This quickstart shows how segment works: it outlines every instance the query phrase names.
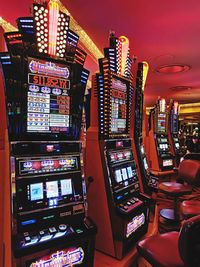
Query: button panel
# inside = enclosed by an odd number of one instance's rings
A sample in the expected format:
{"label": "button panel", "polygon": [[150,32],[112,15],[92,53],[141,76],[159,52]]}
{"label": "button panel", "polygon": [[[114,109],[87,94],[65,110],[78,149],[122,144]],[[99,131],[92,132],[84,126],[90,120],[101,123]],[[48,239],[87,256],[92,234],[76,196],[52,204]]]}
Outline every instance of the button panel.
{"label": "button panel", "polygon": [[128,213],[130,212],[137,207],[141,206],[143,203],[144,202],[139,199],[135,197],[132,198],[123,203],[119,204],[118,208],[124,213]]}
{"label": "button panel", "polygon": [[53,227],[55,226],[50,227],[47,229],[41,229],[39,232],[35,233],[24,232],[23,235],[23,237],[20,243],[22,247],[26,247],[34,244],[39,243],[50,240],[65,236],[67,236],[73,234],[79,234],[84,232],[85,231],[79,227],[78,231],[77,233],[77,229],[74,228],[65,224],[61,224],[57,226],[59,227]]}

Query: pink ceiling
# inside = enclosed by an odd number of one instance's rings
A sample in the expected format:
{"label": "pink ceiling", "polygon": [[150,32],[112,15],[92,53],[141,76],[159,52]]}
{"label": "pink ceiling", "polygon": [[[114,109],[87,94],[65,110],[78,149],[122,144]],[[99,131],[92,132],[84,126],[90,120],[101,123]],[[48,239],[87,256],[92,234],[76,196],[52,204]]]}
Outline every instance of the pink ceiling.
{"label": "pink ceiling", "polygon": [[[153,0],[149,1],[145,0],[133,0],[119,1],[109,0],[103,1],[63,0],[63,3],[74,17],[90,36],[102,52],[104,47],[108,45],[108,36],[110,30],[114,30],[117,36],[125,35],[130,39],[131,55],[137,55],[138,61],[143,60],[149,61],[150,69],[147,79],[147,85],[145,91],[145,101],[147,105],[153,105],[159,96],[176,99],[183,103],[200,101],[200,0],[177,0],[171,1]],[[29,15],[29,9],[32,1],[28,0],[21,0],[15,1],[8,0],[0,2],[0,15],[14,24],[14,19],[20,16],[24,16]],[[154,71],[157,66],[173,63],[181,63],[190,65],[192,67],[189,71],[177,74],[159,74]],[[188,86],[193,89],[179,92],[172,91],[170,88],[176,86]],[[91,72],[97,70],[96,64],[89,58],[86,63]]]}

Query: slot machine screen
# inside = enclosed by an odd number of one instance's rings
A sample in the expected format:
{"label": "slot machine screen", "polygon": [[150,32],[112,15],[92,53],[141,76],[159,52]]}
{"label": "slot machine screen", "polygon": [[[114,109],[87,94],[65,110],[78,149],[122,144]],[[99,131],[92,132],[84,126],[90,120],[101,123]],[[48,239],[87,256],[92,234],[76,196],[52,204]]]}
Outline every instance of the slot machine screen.
{"label": "slot machine screen", "polygon": [[51,182],[46,182],[46,186],[47,198],[51,198],[58,197],[59,193],[58,192],[58,181],[49,181]]}
{"label": "slot machine screen", "polygon": [[123,166],[115,167],[113,169],[113,177],[114,175],[113,184],[114,190],[116,190],[120,189],[125,188],[136,182],[137,178],[137,176],[136,171],[134,166],[129,164],[124,164]]}
{"label": "slot machine screen", "polygon": [[44,60],[33,58],[28,58],[28,81],[27,104],[27,133],[47,133],[54,134],[65,133],[63,134],[69,133],[70,125],[70,98],[69,94],[70,84],[69,75],[70,77],[70,71],[68,67],[62,64]]}
{"label": "slot machine screen", "polygon": [[65,179],[60,181],[61,183],[61,195],[63,196],[67,195],[71,195],[73,192],[72,187],[72,183],[71,179]]}
{"label": "slot machine screen", "polygon": [[128,86],[127,82],[114,76],[113,75],[112,82],[112,86],[111,105],[111,113],[110,130],[111,134],[118,134],[127,133],[127,114],[128,102],[127,98]]}
{"label": "slot machine screen", "polygon": [[180,144],[179,143],[175,143],[175,147],[176,149],[180,149]]}
{"label": "slot machine screen", "polygon": [[78,180],[74,173],[69,176],[62,175],[59,177],[51,177],[51,180],[48,176],[39,178],[40,181],[35,183],[27,178],[25,182],[18,181],[16,186],[17,190],[17,207],[18,211],[22,212],[32,212],[33,210],[37,210],[50,208],[54,208],[67,205],[70,203],[78,202],[83,200],[82,182]]}
{"label": "slot machine screen", "polygon": [[42,200],[44,196],[43,193],[43,183],[34,183],[36,184],[31,184],[30,187],[30,197],[31,201],[33,201]]}
{"label": "slot machine screen", "polygon": [[159,113],[158,115],[157,124],[157,128],[158,132],[166,132],[166,114],[162,113]]}

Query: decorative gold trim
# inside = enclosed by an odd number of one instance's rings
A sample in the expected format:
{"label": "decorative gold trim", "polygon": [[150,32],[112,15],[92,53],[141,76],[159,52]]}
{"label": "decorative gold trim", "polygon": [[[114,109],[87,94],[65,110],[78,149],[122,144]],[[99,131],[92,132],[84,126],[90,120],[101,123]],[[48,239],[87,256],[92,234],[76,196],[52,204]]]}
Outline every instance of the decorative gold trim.
{"label": "decorative gold trim", "polygon": [[15,27],[11,24],[5,20],[1,17],[0,18],[0,25],[4,30],[6,32],[10,32],[17,31],[17,28]]}
{"label": "decorative gold trim", "polygon": [[72,30],[79,35],[80,39],[80,41],[88,52],[94,61],[97,63],[98,59],[104,57],[103,53],[101,52],[92,40],[85,31],[78,23],[73,17],[65,6],[58,0],[59,5],[62,12],[68,14],[66,15],[70,15],[70,29]]}

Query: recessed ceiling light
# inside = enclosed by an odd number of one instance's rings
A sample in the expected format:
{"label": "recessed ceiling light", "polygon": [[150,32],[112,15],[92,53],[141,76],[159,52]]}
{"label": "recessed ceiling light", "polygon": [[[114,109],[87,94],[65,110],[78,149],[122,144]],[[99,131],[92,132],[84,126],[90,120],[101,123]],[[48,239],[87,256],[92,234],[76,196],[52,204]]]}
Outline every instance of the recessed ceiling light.
{"label": "recessed ceiling light", "polygon": [[157,72],[163,74],[171,74],[183,72],[187,71],[191,69],[191,66],[184,64],[168,64],[170,65],[165,65],[159,66],[154,70]]}
{"label": "recessed ceiling light", "polygon": [[171,87],[170,90],[177,92],[187,91],[192,89],[192,87],[188,86],[173,86],[175,87]]}

